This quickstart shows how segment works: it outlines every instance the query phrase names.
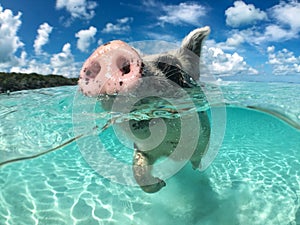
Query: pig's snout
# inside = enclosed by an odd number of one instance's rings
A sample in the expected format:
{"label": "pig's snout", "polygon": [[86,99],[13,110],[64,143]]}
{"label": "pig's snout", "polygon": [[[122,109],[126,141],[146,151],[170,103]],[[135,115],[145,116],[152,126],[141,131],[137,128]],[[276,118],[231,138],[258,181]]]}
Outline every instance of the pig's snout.
{"label": "pig's snout", "polygon": [[80,76],[78,83],[83,93],[89,96],[97,96],[101,94],[112,94],[125,92],[129,90],[138,83],[142,75],[142,60],[136,51],[124,42],[117,40],[116,41],[112,41],[99,47],[86,61],[81,69]]}

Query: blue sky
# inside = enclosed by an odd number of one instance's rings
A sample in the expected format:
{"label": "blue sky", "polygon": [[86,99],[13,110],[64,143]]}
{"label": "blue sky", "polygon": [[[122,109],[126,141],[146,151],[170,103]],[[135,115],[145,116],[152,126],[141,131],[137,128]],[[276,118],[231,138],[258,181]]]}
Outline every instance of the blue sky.
{"label": "blue sky", "polygon": [[203,1],[153,0],[132,0],[127,2],[112,0],[107,1],[85,0],[47,0],[43,1],[31,0],[1,0],[0,5],[0,71],[17,72],[35,72],[43,74],[59,74],[71,77],[77,77],[83,62],[97,46],[110,40],[119,39],[129,42],[148,40],[162,40],[178,44],[187,33],[195,28],[207,25],[211,27],[211,33],[204,46],[202,58],[208,72],[224,80],[243,80],[300,81],[300,2],[288,0],[282,1],[253,1],[235,1],[227,0],[221,1],[207,0]]}

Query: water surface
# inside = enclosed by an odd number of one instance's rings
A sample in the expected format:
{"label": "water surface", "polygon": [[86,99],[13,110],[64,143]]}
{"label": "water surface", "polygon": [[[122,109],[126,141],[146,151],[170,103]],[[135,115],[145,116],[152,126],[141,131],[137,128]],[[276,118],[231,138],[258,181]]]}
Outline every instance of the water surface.
{"label": "water surface", "polygon": [[[138,187],[121,185],[104,178],[94,171],[84,159],[76,141],[58,150],[35,159],[13,163],[0,167],[0,224],[68,224],[131,224],[202,224],[255,224],[264,225],[300,224],[300,131],[271,115],[250,109],[228,106],[226,116],[226,130],[223,142],[215,160],[204,172],[194,171],[189,163],[173,177],[167,180],[167,186],[156,194],[150,195],[143,192]],[[17,92],[10,95],[0,95],[0,162],[16,157],[35,154],[57,146],[74,137],[72,115],[74,98],[78,87],[60,87],[56,88]],[[297,125],[300,120],[300,84],[272,83],[220,82],[226,102],[236,106],[254,105],[261,106],[281,112]],[[114,128],[110,127],[98,135],[104,143],[111,148],[113,156],[130,165],[132,152],[115,140]],[[105,115],[100,121],[106,120]]]}

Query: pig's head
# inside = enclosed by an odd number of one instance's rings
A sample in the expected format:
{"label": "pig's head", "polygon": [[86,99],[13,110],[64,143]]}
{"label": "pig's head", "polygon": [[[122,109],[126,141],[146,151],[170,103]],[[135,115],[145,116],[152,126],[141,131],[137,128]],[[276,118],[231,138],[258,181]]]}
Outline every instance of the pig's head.
{"label": "pig's head", "polygon": [[112,41],[101,46],[88,58],[84,64],[80,73],[79,84],[81,90],[85,95],[95,97],[99,95],[106,94],[110,95],[128,92],[134,87],[142,83],[143,77],[148,77],[153,76],[166,78],[176,83],[182,87],[191,87],[199,78],[199,59],[201,52],[201,47],[203,41],[210,31],[209,27],[203,27],[195,30],[185,37],[179,49],[175,51],[171,51],[163,54],[146,56],[142,57],[136,50],[124,42],[118,40]]}

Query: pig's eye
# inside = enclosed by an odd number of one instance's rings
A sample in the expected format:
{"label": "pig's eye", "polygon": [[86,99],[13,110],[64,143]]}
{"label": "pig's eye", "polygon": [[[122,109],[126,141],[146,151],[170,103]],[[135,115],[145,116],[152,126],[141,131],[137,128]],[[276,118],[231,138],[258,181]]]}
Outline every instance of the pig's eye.
{"label": "pig's eye", "polygon": [[178,59],[172,56],[168,55],[164,55],[159,57],[156,63],[157,68],[161,70],[165,75],[168,78],[174,76],[176,76],[182,72],[181,69],[181,65]]}
{"label": "pig's eye", "polygon": [[126,74],[128,74],[130,71],[130,61],[127,59],[123,57],[120,57],[117,61],[117,67],[119,68],[123,75]]}
{"label": "pig's eye", "polygon": [[171,80],[176,83],[182,87],[191,87],[194,85],[189,82],[190,76],[184,72],[181,68],[182,67],[180,62],[179,61],[179,60],[174,57],[166,56],[162,56],[157,60],[156,64],[157,68],[161,70],[167,79]]}
{"label": "pig's eye", "polygon": [[157,66],[162,72],[166,74],[167,73],[173,72],[176,68],[173,66],[167,63],[163,62],[159,62],[158,61]]}
{"label": "pig's eye", "polygon": [[159,57],[158,58],[156,64],[159,69],[163,72],[166,73],[166,72],[168,73],[175,70],[180,70],[181,68],[181,64],[178,59],[173,56],[169,55],[164,55]]}

